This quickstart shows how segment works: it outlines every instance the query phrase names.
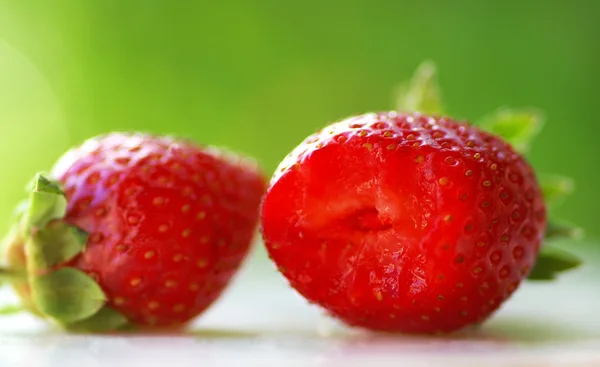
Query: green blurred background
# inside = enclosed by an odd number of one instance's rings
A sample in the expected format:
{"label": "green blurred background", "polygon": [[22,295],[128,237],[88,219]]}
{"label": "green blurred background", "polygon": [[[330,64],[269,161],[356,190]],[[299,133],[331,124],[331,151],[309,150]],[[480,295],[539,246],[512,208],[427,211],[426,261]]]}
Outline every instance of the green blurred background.
{"label": "green blurred background", "polygon": [[600,234],[596,209],[600,203],[600,155],[597,90],[600,83],[600,1],[537,0],[471,1],[424,0],[266,1],[84,0],[0,0],[0,152],[2,188],[0,195],[0,228],[4,229],[14,204],[23,196],[23,186],[37,170],[48,169],[64,150],[95,134],[113,130],[139,130],[186,135],[205,143],[224,145],[256,157],[270,174],[282,157],[309,133],[329,122],[351,114],[392,108],[391,94],[397,83],[408,78],[423,59],[437,62],[441,81],[452,116],[475,119],[502,105],[539,107],[546,112],[547,124],[529,157],[539,171],[564,173],[577,179],[577,193],[554,214],[582,225],[592,239]]}

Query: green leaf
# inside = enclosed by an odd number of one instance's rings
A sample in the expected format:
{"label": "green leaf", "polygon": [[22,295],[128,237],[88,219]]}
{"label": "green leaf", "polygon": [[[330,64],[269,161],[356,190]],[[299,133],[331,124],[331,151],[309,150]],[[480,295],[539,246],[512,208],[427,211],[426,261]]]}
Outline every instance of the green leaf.
{"label": "green leaf", "polygon": [[483,129],[493,134],[500,136],[513,146],[518,152],[525,153],[529,151],[531,141],[535,138],[540,131],[543,125],[543,116],[540,111],[533,109],[518,109],[500,108],[499,110],[486,116],[479,121],[478,125]]}
{"label": "green leaf", "polygon": [[38,276],[32,276],[30,279],[32,299],[40,312],[54,319],[61,324],[67,324],[76,322],[90,317],[96,313],[103,307],[106,302],[106,297],[99,285],[90,277],[78,270],[71,268],[62,268],[44,275]]}
{"label": "green leaf", "polygon": [[582,261],[574,255],[555,247],[543,246],[539,254],[534,267],[528,277],[528,280],[550,280],[555,279],[558,274],[575,268],[581,265]]}
{"label": "green leaf", "polygon": [[545,240],[549,240],[568,239],[575,240],[583,238],[584,233],[583,229],[574,225],[564,222],[559,222],[551,219],[548,223],[545,236]]}
{"label": "green leaf", "polygon": [[443,114],[444,112],[440,89],[437,83],[436,68],[435,64],[430,61],[424,61],[418,68],[410,81],[400,85],[397,92],[396,102],[398,111],[405,112],[420,112],[424,114]]}
{"label": "green leaf", "polygon": [[44,228],[36,232],[29,238],[27,246],[28,254],[28,265],[29,271],[37,272],[65,262],[73,258],[84,250],[88,236],[86,232],[76,227],[63,222],[52,222]]}
{"label": "green leaf", "polygon": [[128,324],[128,320],[124,316],[108,306],[104,306],[101,310],[89,318],[67,325],[66,328],[71,331],[82,332],[89,332],[96,333],[115,331],[120,330]]}
{"label": "green leaf", "polygon": [[28,209],[24,219],[25,223],[27,229],[32,228],[44,228],[46,224],[55,219],[63,218],[66,212],[67,201],[63,191],[60,188],[58,184],[47,179],[40,174],[37,174],[32,183],[32,190],[30,194]]}
{"label": "green leaf", "polygon": [[566,198],[568,196],[573,193],[575,186],[574,182],[571,178],[559,175],[547,174],[538,175],[540,185],[547,205],[550,206],[556,206],[561,204]]}
{"label": "green leaf", "polygon": [[9,306],[4,306],[0,307],[0,315],[4,316],[6,315],[10,315],[22,312],[27,310],[21,305],[7,305]]}

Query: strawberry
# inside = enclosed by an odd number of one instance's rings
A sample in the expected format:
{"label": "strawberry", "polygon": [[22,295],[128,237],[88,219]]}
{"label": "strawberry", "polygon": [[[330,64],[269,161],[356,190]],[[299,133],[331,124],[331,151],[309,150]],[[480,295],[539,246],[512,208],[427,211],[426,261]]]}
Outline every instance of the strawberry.
{"label": "strawberry", "polygon": [[[506,301],[532,271],[545,235],[547,211],[542,191],[532,168],[525,158],[503,139],[464,122],[459,122],[451,118],[419,113],[385,112],[360,115],[333,124],[309,137],[287,156],[275,173],[262,205],[262,233],[269,255],[292,286],[310,302],[320,306],[347,324],[375,330],[414,333],[451,332],[485,320]],[[576,266],[576,261],[565,265],[563,270]]]}
{"label": "strawberry", "polygon": [[48,317],[67,328],[89,330],[118,328],[125,323],[146,326],[167,326],[184,324],[201,313],[218,298],[248,253],[258,220],[260,199],[265,189],[263,176],[252,162],[216,148],[199,146],[187,141],[141,134],[112,133],[92,139],[66,153],[56,164],[51,173],[54,182],[38,176],[34,184],[33,193],[9,242],[6,254],[8,265],[13,274],[25,273],[25,279],[14,284],[30,311]]}

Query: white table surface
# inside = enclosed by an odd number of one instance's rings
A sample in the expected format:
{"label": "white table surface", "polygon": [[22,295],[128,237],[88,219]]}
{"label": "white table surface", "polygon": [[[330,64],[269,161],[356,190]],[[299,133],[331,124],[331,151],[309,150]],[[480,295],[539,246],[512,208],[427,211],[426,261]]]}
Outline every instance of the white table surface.
{"label": "white table surface", "polygon": [[[85,336],[67,334],[50,328],[42,322],[26,314],[0,317],[0,367],[22,367],[169,366],[173,367],[186,366],[282,366],[391,366],[477,366],[600,366],[600,262],[596,261],[549,284],[526,283],[501,310],[481,328],[450,337],[416,337],[383,335],[345,328],[323,315],[319,309],[309,305],[289,288],[272,266],[265,266],[265,259],[260,254],[248,262],[226,294],[185,333],[174,334]],[[0,305],[16,300],[7,288],[0,291]]]}

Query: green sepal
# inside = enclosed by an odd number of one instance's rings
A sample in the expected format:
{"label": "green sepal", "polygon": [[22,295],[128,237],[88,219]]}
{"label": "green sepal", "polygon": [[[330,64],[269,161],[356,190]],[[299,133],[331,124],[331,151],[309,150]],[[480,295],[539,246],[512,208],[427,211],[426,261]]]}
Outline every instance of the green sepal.
{"label": "green sepal", "polygon": [[553,207],[561,204],[569,195],[573,193],[575,186],[574,182],[571,178],[564,176],[552,174],[540,174],[538,177],[540,185],[545,201],[548,206]]}
{"label": "green sepal", "polygon": [[15,314],[26,311],[26,309],[21,305],[6,305],[8,306],[4,306],[0,307],[0,315],[4,316],[9,315]]}
{"label": "green sepal", "polygon": [[30,278],[31,295],[34,303],[41,313],[55,320],[60,324],[69,324],[89,318],[100,310],[106,304],[106,297],[104,293],[97,283],[90,277],[84,273],[74,268],[62,268],[44,275],[32,276]]}
{"label": "green sepal", "polygon": [[23,223],[27,232],[31,229],[36,229],[45,227],[51,220],[63,218],[66,213],[67,201],[64,193],[57,183],[50,181],[41,174],[37,174],[31,184],[31,190],[27,210],[24,214]]}
{"label": "green sepal", "polygon": [[13,223],[20,223],[24,215],[28,212],[29,206],[29,199],[26,199],[19,202],[13,211],[12,214],[10,222]]}
{"label": "green sepal", "polygon": [[540,251],[534,267],[528,276],[528,280],[535,280],[539,281],[544,280],[554,280],[558,274],[575,268],[581,265],[582,261],[574,255],[558,248],[550,246],[544,246]]}
{"label": "green sepal", "polygon": [[92,316],[88,318],[71,324],[65,325],[65,328],[70,331],[79,332],[99,333],[106,332],[117,331],[122,329],[128,324],[128,320],[124,316],[108,306],[104,306],[96,313]]}
{"label": "green sepal", "polygon": [[93,320],[106,302],[106,297],[99,285],[93,279],[77,269],[65,267],[55,270],[55,266],[64,264],[84,251],[88,236],[86,232],[63,221],[66,211],[67,203],[65,195],[58,183],[49,180],[41,174],[37,174],[31,184],[29,199],[18,207],[15,216],[18,222],[8,239],[7,243],[15,244],[15,239],[23,245],[26,263],[18,272],[14,269],[0,270],[0,277],[12,282],[25,281],[29,284],[31,310],[63,326],[89,319]]}
{"label": "green sepal", "polygon": [[444,113],[444,111],[440,89],[437,82],[437,76],[436,67],[434,63],[430,61],[424,61],[417,69],[410,81],[400,85],[396,94],[396,107],[399,112],[419,112],[425,114],[435,114],[439,115]]}
{"label": "green sepal", "polygon": [[57,221],[47,225],[46,227],[35,232],[28,240],[27,248],[28,252],[28,271],[37,272],[48,269],[56,265],[69,261],[83,251],[87,241],[88,235],[85,231],[61,221]]}
{"label": "green sepal", "polygon": [[501,137],[513,146],[518,152],[523,153],[528,152],[532,141],[542,129],[544,119],[542,113],[535,109],[512,109],[504,107],[484,117],[476,124],[484,130]]}
{"label": "green sepal", "polygon": [[580,239],[584,236],[584,232],[582,228],[576,226],[562,221],[550,220],[548,223],[546,231],[545,236],[546,241],[559,240],[565,239],[576,240]]}

